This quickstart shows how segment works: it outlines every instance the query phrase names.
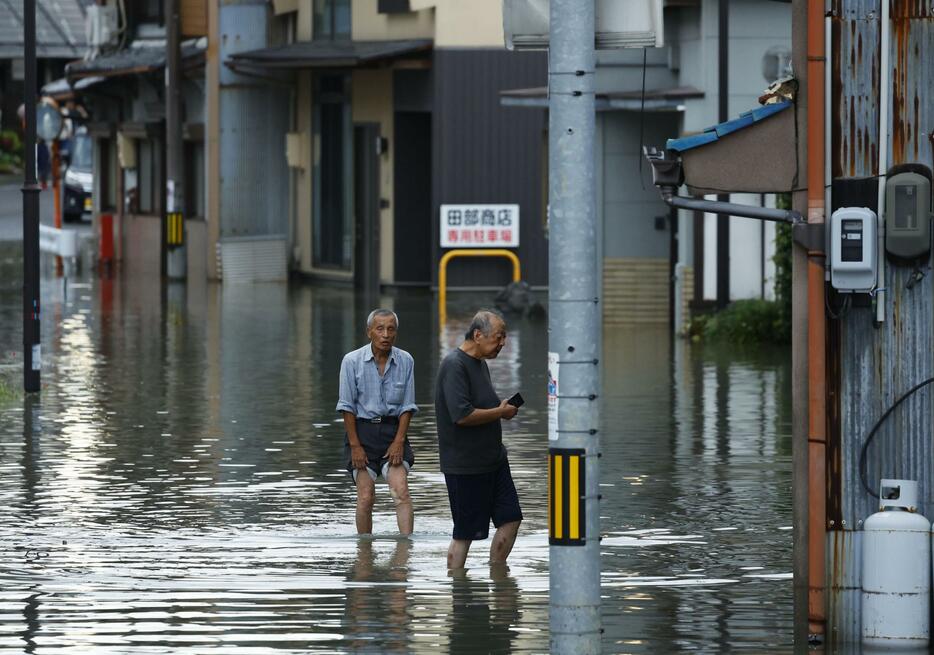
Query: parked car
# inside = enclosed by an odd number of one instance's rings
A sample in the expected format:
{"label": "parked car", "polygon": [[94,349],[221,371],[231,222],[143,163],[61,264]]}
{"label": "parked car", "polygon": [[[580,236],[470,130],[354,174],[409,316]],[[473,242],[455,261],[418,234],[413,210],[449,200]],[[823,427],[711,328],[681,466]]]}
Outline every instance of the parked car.
{"label": "parked car", "polygon": [[79,221],[85,218],[90,220],[92,208],[93,172],[93,142],[85,127],[78,127],[71,141],[69,163],[64,178],[64,192],[63,215],[65,221]]}

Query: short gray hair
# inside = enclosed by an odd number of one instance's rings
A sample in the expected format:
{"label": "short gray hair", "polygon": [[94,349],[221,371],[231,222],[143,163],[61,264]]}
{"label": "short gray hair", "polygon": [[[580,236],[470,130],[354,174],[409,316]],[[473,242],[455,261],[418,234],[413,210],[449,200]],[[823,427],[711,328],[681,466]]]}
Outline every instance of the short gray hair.
{"label": "short gray hair", "polygon": [[490,336],[493,326],[493,318],[499,319],[505,325],[505,320],[501,314],[495,310],[481,309],[474,316],[465,334],[465,340],[472,340],[476,330],[480,330],[484,336]]}
{"label": "short gray hair", "polygon": [[397,315],[393,310],[379,308],[371,311],[367,318],[366,325],[367,329],[371,328],[376,317],[391,316],[395,319],[397,329],[399,326],[399,320]]}

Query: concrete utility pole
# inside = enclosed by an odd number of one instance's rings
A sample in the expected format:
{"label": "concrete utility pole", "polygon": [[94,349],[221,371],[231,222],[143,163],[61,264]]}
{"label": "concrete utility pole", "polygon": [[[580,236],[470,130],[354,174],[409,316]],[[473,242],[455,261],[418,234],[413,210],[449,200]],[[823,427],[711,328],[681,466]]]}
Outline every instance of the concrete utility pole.
{"label": "concrete utility pole", "polygon": [[164,237],[167,245],[166,273],[170,279],[181,280],[186,277],[186,257],[184,217],[184,166],[182,124],[181,79],[180,65],[181,61],[179,0],[166,0],[166,35],[167,39],[166,70],[166,190],[165,202],[166,214]]}
{"label": "concrete utility pole", "polygon": [[27,393],[40,391],[41,352],[40,341],[40,306],[39,302],[40,282],[39,227],[39,188],[36,178],[36,118],[37,74],[36,47],[36,0],[24,0],[24,87],[25,135],[24,145],[25,163],[23,194],[23,269],[24,280],[23,295],[24,389]]}
{"label": "concrete utility pole", "polygon": [[594,158],[595,130],[595,17],[593,0],[550,0],[549,93],[549,419],[550,650],[555,653],[599,653],[601,645],[600,606],[599,459],[599,356],[601,309],[598,296]]}

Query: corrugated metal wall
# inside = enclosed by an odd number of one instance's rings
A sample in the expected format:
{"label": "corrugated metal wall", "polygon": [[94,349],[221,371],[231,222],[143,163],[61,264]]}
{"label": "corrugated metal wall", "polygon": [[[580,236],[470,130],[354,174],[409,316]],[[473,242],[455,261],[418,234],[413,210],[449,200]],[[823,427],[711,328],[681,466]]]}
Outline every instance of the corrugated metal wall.
{"label": "corrugated metal wall", "polygon": [[[238,75],[222,65],[220,97],[220,209],[221,237],[286,234],[288,226],[288,170],[285,155],[285,135],[289,127],[289,92],[283,88],[261,83],[255,79]],[[266,47],[268,7],[265,2],[248,4],[222,4],[220,10],[221,60],[226,61],[229,54]]]}
{"label": "corrugated metal wall", "polygon": [[[934,281],[930,274],[909,289],[906,285],[913,271],[912,267],[886,265],[886,322],[876,329],[870,308],[853,308],[839,324],[839,432],[832,435],[830,473],[828,573],[832,590],[828,618],[843,639],[858,639],[861,523],[876,510],[877,502],[862,489],[858,467],[861,446],[873,424],[900,395],[934,373]],[[893,0],[890,5],[892,24],[890,59],[894,71],[886,88],[880,90],[880,1],[836,0],[833,4],[833,36],[837,51],[832,72],[832,169],[834,177],[867,177],[886,173],[878,170],[879,98],[890,104],[889,165],[912,162],[932,164],[930,134],[934,104],[934,66],[930,60],[934,47],[934,26],[930,4],[911,0]],[[934,519],[934,389],[926,388],[907,401],[884,423],[868,453],[870,484],[877,489],[881,476],[919,480],[922,514]]]}
{"label": "corrugated metal wall", "polygon": [[[547,86],[547,59],[544,53],[519,53],[496,50],[468,50],[440,49],[435,51],[433,67],[434,80],[432,216],[433,284],[437,282],[437,263],[440,258],[438,231],[440,205],[444,203],[519,203],[521,224],[519,256],[521,261],[523,278],[533,285],[547,285],[547,242],[544,236],[544,186],[542,161],[546,122],[545,111],[501,107],[499,100],[500,90]],[[505,285],[510,279],[509,262],[463,259],[455,259],[449,266],[449,285],[492,286]]]}

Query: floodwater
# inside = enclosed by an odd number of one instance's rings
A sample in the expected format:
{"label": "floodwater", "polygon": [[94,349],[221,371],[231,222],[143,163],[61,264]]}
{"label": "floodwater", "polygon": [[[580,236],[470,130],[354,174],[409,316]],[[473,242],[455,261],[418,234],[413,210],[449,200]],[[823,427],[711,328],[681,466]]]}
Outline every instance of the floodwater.
{"label": "floodwater", "polygon": [[[432,399],[434,370],[442,354],[457,344],[472,310],[490,299],[483,294],[452,296],[448,326],[440,331],[432,296],[420,291],[380,297],[402,317],[398,345],[415,355],[418,413],[409,435],[418,459],[410,477],[417,529],[412,540],[399,540],[387,487],[379,483],[373,538],[357,538],[354,529],[354,494],[341,462],[342,426],[334,412],[341,354],[362,344],[367,305],[345,289],[307,285],[215,286],[162,291],[158,282],[45,279],[43,290],[43,389],[41,397],[0,401],[0,653],[68,653],[545,652],[548,648],[548,550],[546,530],[546,325],[512,319],[507,347],[490,368],[501,396],[520,390],[528,402],[504,433],[526,518],[507,570],[489,568],[483,542],[474,543],[465,576],[449,577],[444,558],[451,526],[445,486],[438,468]],[[790,367],[788,350],[748,352],[672,342],[664,329],[610,329],[604,335],[601,484],[604,651],[609,653],[786,652],[792,649]],[[19,266],[11,247],[0,247],[0,375],[19,385],[21,306]]]}

